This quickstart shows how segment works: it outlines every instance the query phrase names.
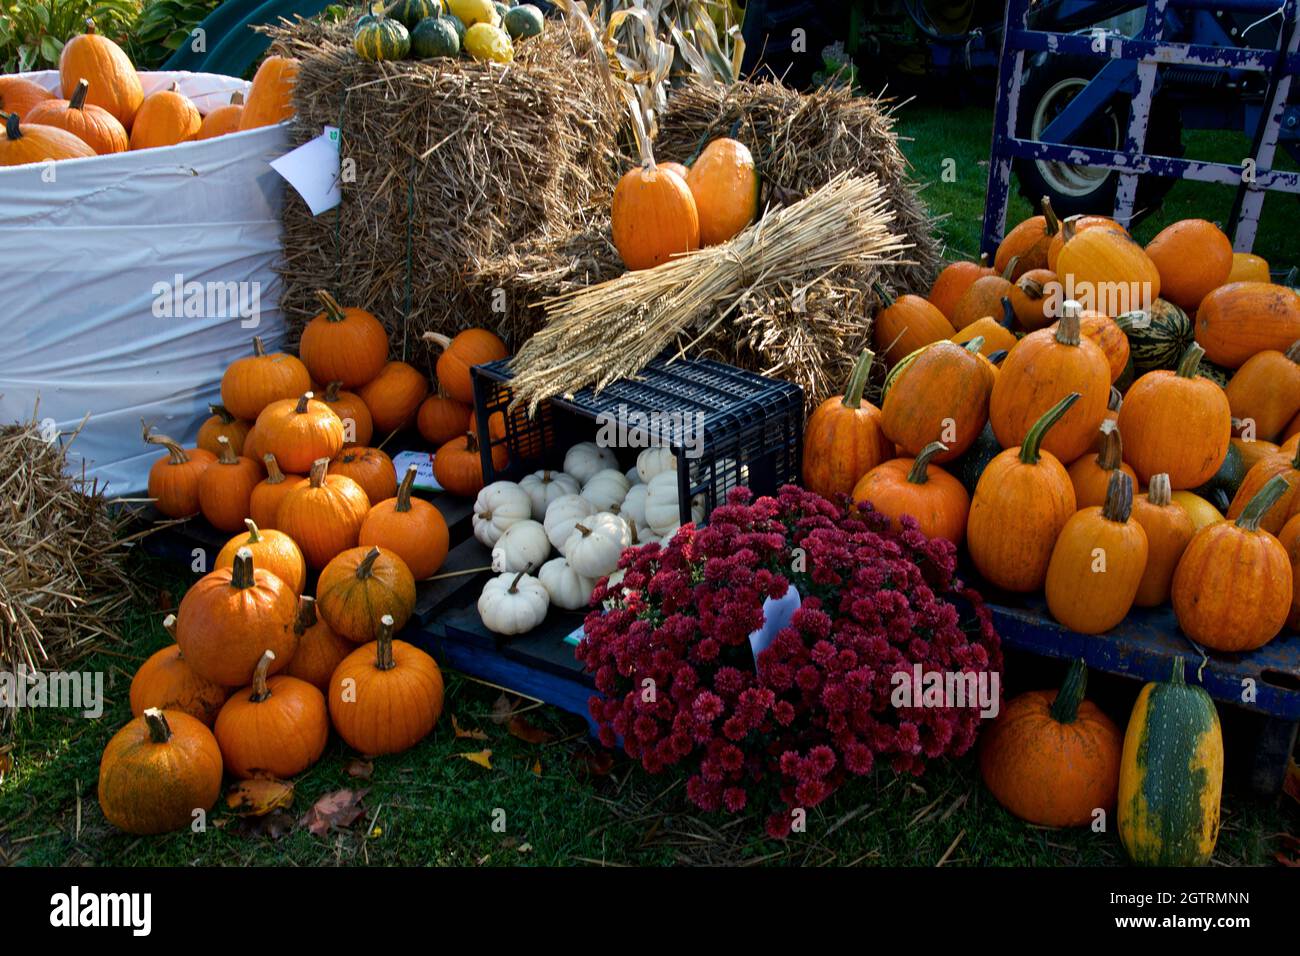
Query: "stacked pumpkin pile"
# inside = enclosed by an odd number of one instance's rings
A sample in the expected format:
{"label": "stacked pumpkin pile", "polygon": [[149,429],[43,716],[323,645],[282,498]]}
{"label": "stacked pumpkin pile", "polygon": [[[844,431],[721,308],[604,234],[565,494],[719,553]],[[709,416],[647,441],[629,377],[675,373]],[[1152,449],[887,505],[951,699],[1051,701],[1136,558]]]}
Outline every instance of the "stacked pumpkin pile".
{"label": "stacked pumpkin pile", "polygon": [[367,61],[444,58],[464,54],[478,61],[509,63],[514,59],[514,42],[542,34],[545,25],[542,11],[536,5],[488,0],[414,0],[396,0],[380,13],[370,1],[367,13],[360,17],[354,29],[353,45],[358,56]]}
{"label": "stacked pumpkin pile", "polygon": [[175,145],[279,123],[293,114],[292,91],[298,63],[275,55],[265,59],[257,71],[246,101],[242,93],[233,94],[230,103],[204,115],[176,84],[145,96],[141,79],[124,50],[112,40],[95,32],[94,20],[86,20],[86,32],[67,41],[60,56],[59,71],[62,99],[28,78],[0,75],[0,110],[5,126],[0,138],[0,167],[63,160]]}

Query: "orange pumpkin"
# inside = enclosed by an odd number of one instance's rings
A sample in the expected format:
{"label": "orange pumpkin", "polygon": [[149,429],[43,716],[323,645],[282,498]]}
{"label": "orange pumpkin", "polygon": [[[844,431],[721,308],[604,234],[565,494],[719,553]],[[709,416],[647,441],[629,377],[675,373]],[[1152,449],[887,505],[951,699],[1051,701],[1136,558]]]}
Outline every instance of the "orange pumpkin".
{"label": "orange pumpkin", "polygon": [[233,133],[238,131],[243,112],[244,96],[242,92],[237,91],[232,94],[228,104],[218,107],[203,117],[199,131],[194,138],[198,140],[205,140]]}
{"label": "orange pumpkin", "polygon": [[758,215],[759,179],[753,156],[745,145],[733,139],[723,137],[714,140],[705,147],[688,171],[685,181],[694,200],[698,218],[700,246],[710,246],[727,241],[747,227]]}
{"label": "orange pumpkin", "polygon": [[1130,346],[1126,334],[1114,319],[1102,313],[1091,310],[1083,310],[1080,315],[1080,330],[1082,334],[1096,343],[1106,356],[1110,373],[1110,380],[1113,385],[1123,373],[1128,363],[1130,355]]}
{"label": "orange pumpkin", "polygon": [[[260,337],[253,337],[253,355],[240,358],[230,364],[223,375],[221,383],[222,404],[236,417],[248,421],[255,421],[263,410],[273,402],[284,399],[296,399],[304,393],[312,390],[312,383],[307,369],[298,358],[284,353],[267,353]],[[265,454],[268,449],[261,447],[256,450],[258,455]]]}
{"label": "orange pumpkin", "polygon": [[357,445],[368,446],[373,437],[374,425],[370,411],[359,395],[349,391],[341,390],[341,382],[333,381],[328,384],[325,392],[321,399],[338,416],[344,427],[344,447]]}
{"label": "orange pumpkin", "polygon": [[1146,247],[1146,252],[1159,271],[1163,298],[1190,312],[1196,309],[1205,295],[1227,281],[1232,270],[1234,257],[1231,242],[1215,224],[1202,219],[1186,219],[1173,223],[1155,236]]}
{"label": "orange pumpkin", "polygon": [[299,483],[285,495],[277,514],[276,527],[290,536],[299,545],[310,568],[321,569],[337,554],[356,545],[358,532],[370,506],[365,491],[352,478],[328,474],[329,460],[322,458],[314,463],[307,481]]}
{"label": "orange pumpkin", "polygon": [[1296,340],[1285,352],[1270,349],[1262,351],[1247,359],[1225,387],[1233,419],[1254,423],[1253,436],[1258,439],[1270,440],[1278,436],[1294,416],[1300,413],[1300,340]]}
{"label": "orange pumpkin", "polygon": [[671,162],[658,162],[659,168],[672,172],[676,174],[686,181],[689,171],[688,167],[681,163]]}
{"label": "orange pumpkin", "polygon": [[893,369],[886,381],[880,425],[885,435],[901,449],[901,454],[916,456],[933,442],[942,441],[946,447],[932,451],[931,458],[936,464],[949,461],[964,453],[975,441],[987,422],[989,401],[993,380],[978,356],[979,346],[973,341],[970,348],[947,342],[939,342],[925,348]]}
{"label": "orange pumpkin", "polygon": [[960,261],[951,263],[944,267],[936,278],[926,298],[946,317],[950,316],[957,303],[973,282],[984,276],[997,275],[999,271],[987,266],[987,254],[982,254],[978,262]]}
{"label": "orange pumpkin", "polygon": [[162,445],[167,451],[167,455],[157,460],[151,467],[147,481],[148,497],[155,499],[155,506],[162,514],[172,518],[184,518],[200,513],[199,481],[204,471],[216,461],[216,456],[201,448],[185,449],[171,438],[151,432],[142,422],[144,440],[148,443]]}
{"label": "orange pumpkin", "polygon": [[1287,481],[1275,476],[1258,492],[1236,520],[1213,523],[1200,529],[1189,543],[1175,572],[1172,585],[1172,603],[1180,628],[1200,645],[1224,652],[1244,652],[1263,646],[1280,632],[1290,613],[1294,594],[1291,562],[1287,551],[1275,536],[1260,528],[1260,519],[1288,489]]}
{"label": "orange pumpkin", "polygon": [[295,630],[299,637],[298,649],[285,673],[305,681],[324,692],[328,690],[330,680],[339,663],[353,651],[354,645],[333,631],[328,624],[318,617],[314,597],[303,595],[300,600],[299,616],[295,624]]}
{"label": "orange pumpkin", "polygon": [[131,681],[129,698],[132,715],[139,718],[149,708],[182,711],[208,726],[212,725],[228,696],[227,689],[196,674],[186,661],[180,647],[174,641],[176,615],[169,614],[162,624],[173,640],[170,645],[154,653],[137,670]]}
{"label": "orange pumpkin", "polygon": [[1021,274],[1014,285],[1009,297],[1018,323],[1026,331],[1035,331],[1052,323],[1052,318],[1049,314],[1056,300],[1053,292],[1060,285],[1056,274],[1046,269],[1032,269]]}
{"label": "orange pumpkin", "polygon": [[1133,503],[1133,518],[1146,532],[1148,544],[1148,560],[1133,603],[1138,606],[1149,607],[1161,605],[1169,599],[1173,574],[1182,555],[1197,529],[1188,513],[1179,505],[1173,502],[1168,475],[1158,474],[1152,477],[1149,488],[1145,495],[1135,496]]}
{"label": "orange pumpkin", "polygon": [[505,358],[508,354],[505,344],[493,332],[476,328],[464,330],[451,339],[444,335],[430,332],[423,335],[423,340],[431,342],[441,350],[435,369],[437,380],[442,390],[457,401],[472,407],[474,400],[471,367]]}
{"label": "orange pumpkin", "polygon": [[418,468],[410,465],[394,497],[378,501],[371,509],[361,527],[358,538],[359,546],[378,546],[393,552],[406,564],[415,580],[422,580],[436,573],[446,558],[449,547],[449,530],[440,511],[428,502],[412,497],[412,489]]}
{"label": "orange pumpkin", "polygon": [[1019,263],[1011,269],[1009,277],[1014,281],[1031,270],[1044,269],[1047,265],[1047,253],[1052,240],[1060,230],[1060,223],[1051,206],[1049,198],[1044,196],[1041,201],[1042,215],[1032,216],[1020,222],[1008,232],[996,250],[993,267],[999,273],[1005,273],[1014,258]]}
{"label": "orange pumpkin", "polygon": [[985,317],[1000,317],[1004,315],[1003,299],[1008,299],[1013,295],[1015,287],[1010,278],[1017,263],[1014,263],[1001,273],[976,279],[958,301],[948,317],[955,330],[963,330]]}
{"label": "orange pumpkin", "polygon": [[868,471],[894,455],[894,445],[885,435],[881,422],[881,410],[862,397],[874,357],[870,350],[864,350],[855,364],[843,395],[831,397],[822,402],[809,418],[805,429],[802,466],[803,483],[808,489],[828,498],[850,493],[858,480]]}
{"label": "orange pumpkin", "polygon": [[391,458],[384,452],[377,448],[355,446],[343,450],[330,464],[331,474],[352,478],[365,492],[368,500],[373,503],[383,502],[396,494],[398,484],[394,465]]}
{"label": "orange pumpkin", "polygon": [[1196,340],[1211,362],[1234,369],[1241,367],[1253,355],[1266,350],[1285,351],[1300,338],[1300,297],[1288,287],[1261,282],[1239,282],[1221,286],[1205,296],[1196,314],[1194,328]]}
{"label": "orange pumpkin", "polygon": [[1084,298],[1085,304],[1093,310],[1110,315],[1118,315],[1135,309],[1146,308],[1161,295],[1161,273],[1142,247],[1126,233],[1100,228],[1092,228],[1078,233],[1064,245],[1053,269],[1075,298]]}
{"label": "orange pumpkin", "polygon": [[873,344],[877,354],[884,354],[888,363],[894,365],[910,354],[926,345],[950,338],[955,330],[936,306],[916,295],[906,294],[895,299],[884,298],[885,307],[877,313],[873,326]]}
{"label": "orange pumpkin", "polygon": [[72,133],[54,127],[20,123],[17,114],[11,113],[4,117],[3,137],[0,137],[0,167],[12,166],[80,158],[87,158],[95,155],[94,150]]}
{"label": "orange pumpkin", "polygon": [[[1273,442],[1256,439],[1247,439],[1234,434],[1230,444],[1235,447],[1241,459],[1243,471],[1248,473],[1250,469],[1262,459],[1279,451],[1281,447]],[[1237,422],[1234,418],[1234,433],[1237,429]]]}
{"label": "orange pumpkin", "polygon": [[353,307],[344,308],[324,289],[316,292],[324,310],[315,316],[304,328],[299,345],[299,355],[315,381],[327,383],[338,381],[342,388],[352,389],[365,385],[375,379],[386,366],[389,345],[387,331],[376,317],[364,309]]}
{"label": "orange pumpkin", "polygon": [[305,480],[302,475],[286,475],[282,472],[274,455],[267,453],[263,458],[267,476],[253,490],[250,496],[250,519],[263,529],[273,529],[277,520],[279,507],[286,495],[298,484]]}
{"label": "orange pumpkin", "polygon": [[1248,253],[1233,253],[1233,260],[1231,269],[1223,284],[1245,281],[1253,281],[1266,283],[1270,281],[1270,272],[1268,262],[1260,256]]}
{"label": "orange pumpkin", "polygon": [[675,173],[656,166],[647,148],[642,164],[625,173],[616,185],[611,206],[612,241],[628,270],[638,270],[660,265],[676,254],[692,251],[700,247],[700,222],[695,200],[687,183]]}
{"label": "orange pumpkin", "polygon": [[1279,541],[1285,550],[1291,564],[1293,587],[1291,606],[1286,625],[1293,630],[1300,630],[1300,513],[1287,522],[1278,535]]}
{"label": "orange pumpkin", "polygon": [[[453,494],[469,497],[475,496],[484,486],[484,475],[477,435],[471,432],[449,442],[438,449],[434,461],[435,479],[442,488]],[[493,468],[504,469],[509,459],[505,446],[495,445],[491,449]]]}
{"label": "orange pumpkin", "polygon": [[328,712],[322,692],[310,683],[285,674],[267,678],[267,672],[277,655],[268,649],[257,665],[251,685],[235,692],[222,708],[214,727],[214,734],[221,749],[226,769],[234,776],[246,779],[261,776],[288,778],[304,771],[319,759],[324,750],[329,734]]}
{"label": "orange pumpkin", "polygon": [[272,55],[265,58],[256,71],[240,119],[239,130],[246,130],[279,123],[294,116],[293,93],[300,65],[297,60],[276,55]]}
{"label": "orange pumpkin", "polygon": [[1059,256],[1066,242],[1083,232],[1092,229],[1102,229],[1119,234],[1127,235],[1127,231],[1117,222],[1109,217],[1094,215],[1078,215],[1069,217],[1062,221],[1061,228],[1049,243],[1047,258],[1047,268],[1059,274],[1058,265]]}
{"label": "orange pumpkin", "polygon": [[1260,460],[1246,473],[1228,509],[1226,516],[1229,521],[1237,519],[1263,487],[1275,477],[1281,477],[1287,486],[1275,503],[1260,518],[1259,525],[1262,529],[1276,535],[1289,518],[1300,511],[1300,462],[1300,451],[1288,452],[1280,450]]}
{"label": "orange pumpkin", "polygon": [[1076,507],[1080,509],[1104,504],[1111,475],[1118,469],[1128,474],[1136,486],[1137,478],[1132,468],[1122,461],[1123,444],[1117,423],[1106,419],[1100,427],[1100,446],[1097,452],[1084,455],[1069,466],[1068,472],[1076,496]]}
{"label": "orange pumpkin", "polygon": [[37,104],[56,98],[52,93],[39,84],[22,77],[11,75],[0,75],[0,112],[16,114],[20,120],[25,120],[27,113]]}
{"label": "orange pumpkin", "polygon": [[942,442],[931,442],[914,458],[900,458],[884,462],[866,473],[853,489],[852,498],[855,503],[867,503],[890,519],[891,527],[901,529],[901,516],[908,515],[915,519],[921,532],[931,538],[943,538],[959,546],[964,536],[970,502],[969,495],[958,480],[931,461],[938,453],[948,450]]}
{"label": "orange pumpkin", "polygon": [[87,80],[90,88],[85,102],[106,109],[129,131],[145,97],[139,76],[126,53],[112,40],[97,33],[93,20],[86,19],[86,33],[70,38],[64,45],[60,54],[59,69],[62,97],[71,99],[81,80]]}
{"label": "orange pumpkin", "polygon": [[130,150],[136,150],[176,145],[193,139],[198,133],[202,124],[202,118],[193,102],[179,91],[179,84],[173,83],[170,89],[156,91],[145,98],[138,111],[131,127],[129,146]]}
{"label": "orange pumpkin", "polygon": [[429,383],[426,377],[412,366],[402,361],[389,361],[375,378],[359,389],[358,394],[369,410],[377,434],[386,435],[405,427],[414,420],[420,405],[429,392]]}
{"label": "orange pumpkin", "polygon": [[361,546],[340,552],[321,572],[316,595],[318,613],[337,634],[355,643],[363,643],[375,640],[380,616],[391,616],[395,628],[401,628],[411,616],[415,602],[415,582],[410,570],[394,552],[377,546]]}
{"label": "orange pumpkin", "polygon": [[451,398],[433,394],[424,400],[417,413],[417,428],[424,439],[434,445],[441,445],[466,432],[469,428],[469,424],[472,413],[470,406]]}
{"label": "orange pumpkin", "polygon": [[249,517],[252,491],[262,479],[261,466],[255,461],[235,454],[228,439],[223,436],[218,439],[221,451],[215,462],[203,472],[198,481],[199,510],[210,524],[220,531],[233,532],[244,527],[245,520]]}
{"label": "orange pumpkin", "polygon": [[199,428],[196,441],[198,447],[208,451],[215,456],[220,452],[219,438],[223,436],[227,438],[236,455],[243,454],[244,445],[251,423],[236,419],[223,405],[212,404],[208,407],[211,414]]}
{"label": "orange pumpkin", "polygon": [[29,110],[23,122],[56,127],[77,136],[97,154],[102,155],[124,152],[128,149],[128,135],[121,123],[109,112],[103,108],[86,103],[88,84],[86,80],[81,79],[69,100],[51,99],[40,102]]}
{"label": "orange pumpkin", "polygon": [[332,458],[344,448],[344,425],[327,403],[315,400],[314,393],[309,391],[296,398],[279,400],[271,403],[258,415],[257,424],[263,445],[269,453],[274,454],[282,466],[292,472],[304,472],[310,469],[312,462],[320,458]]}
{"label": "orange pumpkin", "polygon": [[241,550],[246,548],[253,556],[256,566],[277,576],[297,595],[301,595],[306,583],[306,565],[302,552],[294,540],[282,532],[271,529],[260,529],[253,519],[246,519],[247,534],[235,535],[218,553],[212,569],[232,567],[235,559]]}

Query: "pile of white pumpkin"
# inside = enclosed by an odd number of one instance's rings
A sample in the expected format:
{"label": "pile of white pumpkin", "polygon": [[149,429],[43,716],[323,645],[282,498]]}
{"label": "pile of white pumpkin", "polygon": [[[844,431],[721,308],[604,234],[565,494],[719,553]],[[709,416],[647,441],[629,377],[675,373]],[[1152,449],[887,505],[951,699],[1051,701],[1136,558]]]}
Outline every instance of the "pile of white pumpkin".
{"label": "pile of white pumpkin", "polygon": [[[680,526],[677,460],[670,448],[653,446],[639,453],[635,467],[621,472],[613,450],[585,441],[567,450],[562,471],[537,471],[518,482],[498,481],[484,487],[474,503],[473,526],[474,536],[492,551],[492,568],[498,575],[487,582],[476,605],[486,628],[498,634],[523,634],[541,623],[551,605],[571,611],[587,607],[598,580],[616,571],[623,549],[669,539]],[[705,516],[702,495],[692,500],[692,520],[698,522]]]}

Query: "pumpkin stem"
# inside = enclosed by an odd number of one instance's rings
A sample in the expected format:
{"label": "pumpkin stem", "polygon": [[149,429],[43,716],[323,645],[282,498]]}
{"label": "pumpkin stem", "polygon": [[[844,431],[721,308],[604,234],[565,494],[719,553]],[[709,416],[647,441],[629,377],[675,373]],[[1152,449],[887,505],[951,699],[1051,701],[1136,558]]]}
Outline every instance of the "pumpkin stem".
{"label": "pumpkin stem", "polygon": [[1175,658],[1173,663],[1170,683],[1176,686],[1183,686],[1185,683],[1184,668],[1184,659],[1180,656]]}
{"label": "pumpkin stem", "polygon": [[1029,430],[1022,444],[1019,458],[1022,463],[1031,465],[1039,463],[1041,444],[1046,432],[1057,423],[1081,396],[1080,392],[1073,392],[1063,398],[1042,415]]}
{"label": "pumpkin stem", "polygon": [[1177,376],[1183,378],[1194,378],[1198,375],[1200,363],[1205,353],[1204,349],[1197,343],[1193,342],[1182,356],[1177,369]]}
{"label": "pumpkin stem", "polygon": [[882,302],[885,308],[893,305],[897,298],[880,282],[873,283],[874,290]]}
{"label": "pumpkin stem", "polygon": [[1045,291],[1044,285],[1036,279],[1029,277],[1027,273],[1018,280],[1017,285],[1026,298],[1032,301],[1037,301],[1043,298]]}
{"label": "pumpkin stem", "polygon": [[1050,237],[1055,235],[1060,231],[1061,223],[1052,206],[1049,196],[1044,195],[1041,200],[1041,206],[1045,222],[1045,234]]}
{"label": "pumpkin stem", "polygon": [[1168,507],[1172,502],[1172,490],[1169,475],[1165,473],[1160,473],[1152,476],[1148,489],[1147,498],[1149,503],[1158,507]]}
{"label": "pumpkin stem", "polygon": [[314,398],[314,392],[308,391],[300,397],[295,408],[295,414],[305,414],[308,410],[308,402]]}
{"label": "pumpkin stem", "polygon": [[1013,256],[1009,261],[1002,273],[1002,278],[1007,281],[1011,281],[1014,272],[1020,260],[1020,256]]}
{"label": "pumpkin stem", "polygon": [[418,470],[416,465],[412,464],[408,468],[397,490],[394,512],[405,513],[411,511],[411,499],[413,486]]}
{"label": "pumpkin stem", "polygon": [[323,400],[327,403],[335,403],[339,401],[339,396],[342,386],[342,380],[334,380],[327,384]]}
{"label": "pumpkin stem", "polygon": [[244,522],[249,533],[246,543],[250,545],[258,543],[262,541],[260,530],[252,518],[245,518]]}
{"label": "pumpkin stem", "polygon": [[235,91],[231,96],[230,101],[230,105],[243,105],[246,100],[242,91]]}
{"label": "pumpkin stem", "polygon": [[254,703],[263,702],[271,696],[271,692],[267,684],[267,678],[270,665],[277,658],[273,650],[267,649],[257,663],[253,677],[252,692],[248,699]]}
{"label": "pumpkin stem", "polygon": [[1110,393],[1108,399],[1108,411],[1118,412],[1122,409],[1123,399],[1123,394],[1116,386],[1111,386]]}
{"label": "pumpkin stem", "polygon": [[508,593],[513,594],[517,593],[519,583],[522,578],[527,572],[525,571],[520,571],[516,576],[508,589]]}
{"label": "pumpkin stem", "polygon": [[229,425],[234,424],[237,420],[229,411],[225,406],[218,404],[209,404],[209,408],[210,414],[218,418],[222,424]]}
{"label": "pumpkin stem", "polygon": [[442,350],[446,350],[451,345],[451,339],[447,336],[440,333],[432,332],[425,332],[421,337],[423,341],[427,341],[432,343]]}
{"label": "pumpkin stem", "polygon": [[376,636],[376,668],[385,671],[394,669],[396,665],[393,653],[393,632],[394,620],[391,615],[386,614],[381,617],[379,626]]}
{"label": "pumpkin stem", "polygon": [[1062,316],[1058,322],[1055,334],[1055,341],[1063,345],[1077,347],[1080,343],[1081,330],[1080,323],[1082,311],[1082,307],[1080,303],[1074,300],[1068,300],[1062,304]]}
{"label": "pumpkin stem", "polygon": [[1001,366],[1006,357],[1010,353],[1005,349],[999,349],[986,356],[992,365]]}
{"label": "pumpkin stem", "polygon": [[1121,524],[1128,522],[1131,514],[1133,495],[1133,482],[1129,475],[1120,469],[1115,469],[1111,474],[1108,482],[1106,498],[1102,510],[1103,518]]}
{"label": "pumpkin stem", "polygon": [[6,114],[5,122],[7,138],[12,141],[22,138],[19,116],[15,113],[11,113]]}
{"label": "pumpkin stem", "polygon": [[1016,315],[1010,297],[1004,296],[1001,300],[1003,315],[1000,325],[1008,330],[1012,329],[1016,321]]}
{"label": "pumpkin stem", "polygon": [[260,336],[252,337],[254,354],[257,357],[263,357],[267,355],[262,340]]}
{"label": "pumpkin stem", "polygon": [[373,566],[376,560],[381,554],[380,548],[376,546],[372,546],[357,567],[355,574],[356,580],[363,580],[372,576],[373,572]]}
{"label": "pumpkin stem", "polygon": [[574,526],[574,530],[580,531],[585,538],[591,534],[591,529],[579,522]]}
{"label": "pumpkin stem", "polygon": [[986,341],[984,337],[978,335],[964,343],[963,348],[970,353],[977,354],[981,351]]}
{"label": "pumpkin stem", "polygon": [[254,585],[255,576],[252,551],[247,546],[242,546],[237,551],[233,562],[231,584],[234,589],[247,589]]}
{"label": "pumpkin stem", "polygon": [[172,730],[162,710],[158,708],[147,708],[142,714],[149,731],[151,741],[156,744],[165,744],[172,738]]}
{"label": "pumpkin stem", "polygon": [[68,109],[83,110],[89,84],[87,80],[83,78],[78,81],[77,87],[73,92],[68,104]]}
{"label": "pumpkin stem", "polygon": [[93,18],[87,17],[85,20],[85,32],[88,34],[96,34],[96,25]]}
{"label": "pumpkin stem", "polygon": [[473,431],[469,431],[467,434],[466,451],[469,452],[474,453],[479,451],[479,444],[477,434]]}
{"label": "pumpkin stem", "polygon": [[280,468],[274,454],[268,452],[262,456],[268,475],[265,480],[267,484],[276,484],[283,483],[286,479],[286,477]]}
{"label": "pumpkin stem", "polygon": [[845,408],[856,409],[861,407],[862,397],[874,359],[874,353],[869,349],[864,349],[854,365],[845,388],[842,403]]}
{"label": "pumpkin stem", "polygon": [[232,445],[227,437],[223,435],[218,437],[219,453],[218,458],[218,462],[223,465],[234,465],[239,463],[239,457],[235,453]]}
{"label": "pumpkin stem", "polygon": [[346,313],[333,296],[328,292],[324,290],[317,290],[315,294],[322,304],[324,308],[327,320],[331,322],[341,322],[346,320]]}
{"label": "pumpkin stem", "polygon": [[1104,471],[1110,471],[1121,468],[1122,462],[1122,439],[1117,423],[1113,420],[1107,419],[1102,422],[1100,429],[1102,435],[1100,448],[1096,459],[1098,467]]}
{"label": "pumpkin stem", "polygon": [[330,460],[329,458],[320,458],[313,462],[309,476],[311,487],[316,488],[320,488],[324,484]]}
{"label": "pumpkin stem", "polygon": [[1083,659],[1074,659],[1070,664],[1066,675],[1050,710],[1050,716],[1060,724],[1070,724],[1076,720],[1079,706],[1084,698],[1087,684],[1087,668]]}
{"label": "pumpkin stem", "polygon": [[1284,354],[1292,363],[1300,364],[1300,340],[1296,340],[1285,352]]}
{"label": "pumpkin stem", "polygon": [[163,620],[162,625],[166,633],[174,640],[176,636],[176,624],[177,620],[175,614],[169,613]]}
{"label": "pumpkin stem", "polygon": [[925,484],[929,481],[927,469],[930,461],[934,455],[941,451],[948,451],[948,446],[942,442],[934,441],[925,446],[915,458],[907,476],[907,482],[914,484]]}
{"label": "pumpkin stem", "polygon": [[1274,475],[1251,499],[1236,522],[1238,527],[1247,531],[1258,531],[1263,517],[1282,495],[1291,488],[1284,475]]}
{"label": "pumpkin stem", "polygon": [[307,595],[302,595],[299,602],[299,612],[295,622],[295,633],[301,636],[318,622],[315,598]]}
{"label": "pumpkin stem", "polygon": [[188,463],[190,459],[186,451],[175,440],[163,435],[152,432],[142,418],[143,440],[147,443],[162,445],[169,453],[169,465],[178,465]]}

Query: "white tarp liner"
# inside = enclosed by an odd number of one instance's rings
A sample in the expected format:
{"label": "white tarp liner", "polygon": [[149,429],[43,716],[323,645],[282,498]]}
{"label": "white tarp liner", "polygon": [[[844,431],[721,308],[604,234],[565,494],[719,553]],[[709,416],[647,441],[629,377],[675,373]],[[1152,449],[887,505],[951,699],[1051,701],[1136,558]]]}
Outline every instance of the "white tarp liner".
{"label": "white tarp liner", "polygon": [[[0,331],[0,424],[29,417],[39,397],[39,415],[69,432],[89,413],[89,421],[71,448],[74,467],[84,460],[89,472],[120,497],[142,493],[158,449],[141,444],[140,419],[191,445],[209,403],[218,401],[220,377],[228,362],[250,352],[252,335],[261,335],[269,351],[283,339],[284,327],[278,304],[281,283],[272,268],[280,254],[280,211],[284,181],[267,164],[288,149],[284,124],[161,149],[0,169],[0,261],[4,262],[5,313]],[[175,83],[206,114],[248,84],[232,77],[181,72],[143,74],[145,94]],[[57,72],[27,74],[52,91],[58,88]]]}

